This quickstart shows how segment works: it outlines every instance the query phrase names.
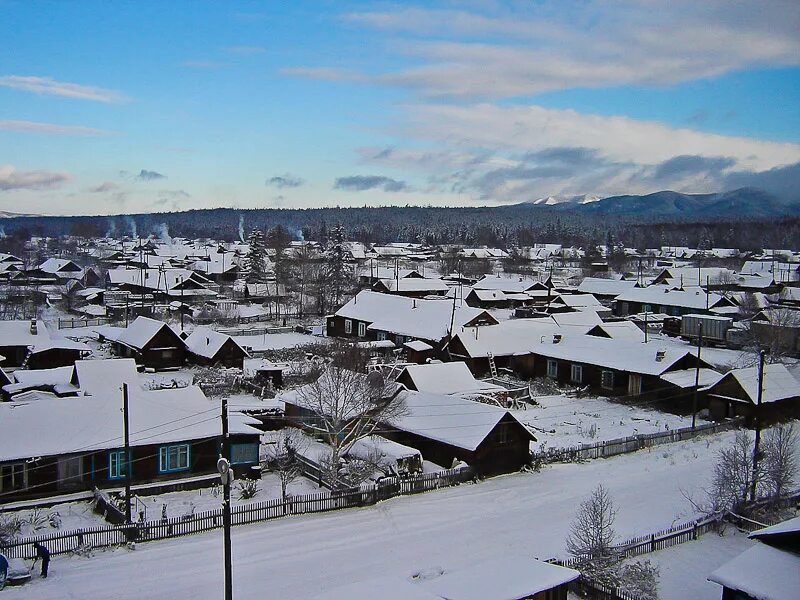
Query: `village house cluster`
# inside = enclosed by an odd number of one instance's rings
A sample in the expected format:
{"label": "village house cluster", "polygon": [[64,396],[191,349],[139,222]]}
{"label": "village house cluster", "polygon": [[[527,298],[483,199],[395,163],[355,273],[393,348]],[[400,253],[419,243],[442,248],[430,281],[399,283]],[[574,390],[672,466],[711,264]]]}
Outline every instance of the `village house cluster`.
{"label": "village house cluster", "polygon": [[[677,423],[728,424],[753,429],[800,418],[800,383],[796,364],[800,351],[800,254],[792,250],[764,250],[756,255],[732,249],[659,248],[643,251],[617,248],[613,266],[608,248],[585,249],[546,244],[528,248],[491,249],[399,243],[372,246],[340,238],[325,245],[311,241],[270,242],[254,232],[247,240],[129,239],[31,239],[20,253],[0,256],[0,512],[102,497],[118,503],[123,484],[135,486],[141,496],[172,493],[214,484],[220,450],[223,395],[228,401],[230,461],[237,479],[255,481],[272,473],[284,477],[290,460],[298,472],[284,482],[282,495],[297,476],[331,495],[396,478],[400,480],[479,478],[531,469],[546,444],[567,448],[551,425],[539,420],[549,414],[545,398],[558,396],[563,407],[587,397],[603,403],[597,414],[622,406],[642,406]],[[533,567],[509,560],[489,569],[519,583],[520,597],[564,598],[578,571],[542,562]],[[402,597],[461,598],[467,580],[486,577],[464,572],[413,587]],[[781,552],[782,531],[766,530],[757,535],[768,558]],[[725,567],[712,577],[727,588],[736,584],[735,567]],[[640,430],[619,421],[624,435],[635,436]],[[345,588],[324,598],[349,598]],[[361,593],[385,581],[362,584]]]}

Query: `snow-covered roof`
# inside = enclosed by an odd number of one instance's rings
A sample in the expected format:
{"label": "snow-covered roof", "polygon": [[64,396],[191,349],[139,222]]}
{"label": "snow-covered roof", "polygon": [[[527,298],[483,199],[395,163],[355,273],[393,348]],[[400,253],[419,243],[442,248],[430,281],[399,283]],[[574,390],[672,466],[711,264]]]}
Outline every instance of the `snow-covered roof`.
{"label": "snow-covered roof", "polygon": [[[127,269],[121,268],[108,270],[107,275],[108,280],[111,285],[129,285],[143,287],[154,290],[166,291],[179,290],[180,285],[191,280],[200,286],[211,282],[193,270],[174,268],[155,269],[151,268],[145,269]],[[209,296],[215,293],[211,290],[205,290]],[[186,294],[191,290],[185,289]]]}
{"label": "snow-covered roof", "polygon": [[632,288],[617,296],[617,301],[646,303],[654,306],[672,306],[683,307],[703,311],[706,307],[713,308],[718,304],[727,302],[725,298],[717,294],[711,293],[706,299],[706,293],[698,289],[691,291],[673,290],[666,286],[655,285],[644,288]]}
{"label": "snow-covered roof", "polygon": [[[40,399],[0,403],[0,462],[4,461],[123,447],[122,394],[117,394],[60,399],[33,391],[28,397],[38,394]],[[198,386],[152,391],[132,389],[129,398],[130,443],[133,447],[203,439],[221,435],[220,404],[208,400]],[[237,413],[232,413],[229,426],[230,433],[261,434],[252,425],[258,421]]]}
{"label": "snow-covered roof", "polygon": [[793,552],[777,549],[763,543],[759,543],[723,565],[709,576],[709,580],[731,589],[743,592],[758,600],[784,600],[797,597],[797,593],[800,588],[800,555]]}
{"label": "snow-covered roof", "polygon": [[[454,336],[465,348],[469,356],[474,358],[485,357],[490,353],[496,356],[506,356],[530,353],[533,344],[538,343],[542,336],[548,337],[558,333],[562,333],[563,329],[550,318],[538,318],[534,319],[514,319],[500,322],[498,325],[479,327],[464,328],[457,330]],[[580,332],[584,332],[589,328],[579,328]]]}
{"label": "snow-covered roof", "polygon": [[593,326],[602,324],[603,322],[598,313],[592,310],[577,310],[572,312],[554,313],[551,316],[552,320],[557,324],[561,326],[585,326],[587,330]]}
{"label": "snow-covered roof", "polygon": [[133,348],[141,349],[165,327],[171,329],[169,325],[161,321],[142,316],[138,316],[117,338],[118,342]]}
{"label": "snow-covered roof", "polygon": [[497,290],[509,293],[517,293],[524,292],[542,285],[538,280],[526,279],[522,277],[510,277],[498,274],[499,275],[487,275],[473,285],[473,289]]}
{"label": "snow-covered roof", "polygon": [[197,327],[184,341],[188,351],[194,354],[211,360],[229,339],[246,354],[247,354],[235,340],[231,336],[218,332],[207,327]]}
{"label": "snow-covered roof", "polygon": [[754,531],[749,536],[750,538],[761,539],[776,536],[781,536],[789,534],[800,534],[800,517],[795,517],[783,521],[777,524]]}
{"label": "snow-covered roof", "polygon": [[16,370],[13,375],[17,383],[22,384],[26,387],[30,387],[40,385],[48,385],[65,384],[70,383],[73,371],[73,366],[65,366],[61,367],[46,369],[28,370],[20,369]]}
{"label": "snow-covered roof", "polygon": [[44,272],[54,274],[59,273],[64,269],[73,272],[80,272],[82,269],[72,261],[67,259],[49,258],[39,265],[38,269]]}
{"label": "snow-covered roof", "polygon": [[405,403],[405,413],[392,421],[391,427],[471,451],[476,449],[506,415],[513,419],[512,415],[500,407],[467,400],[453,396],[406,390],[400,392],[393,401]]}
{"label": "snow-covered roof", "polygon": [[465,362],[456,361],[447,363],[435,363],[420,365],[410,365],[403,369],[413,382],[414,386],[418,391],[439,394],[453,394],[495,392],[506,389],[496,385],[475,379]]}
{"label": "snow-covered roof", "polygon": [[75,361],[73,380],[84,393],[93,396],[113,396],[119,392],[123,383],[136,384],[137,380],[137,369],[135,360],[131,358],[118,358],[114,359],[82,360]]}
{"label": "snow-covered roof", "polygon": [[433,347],[425,342],[418,340],[413,340],[409,342],[406,342],[403,346],[415,351],[419,352],[423,352],[428,351],[433,349]]}
{"label": "snow-covered roof", "polygon": [[573,569],[524,557],[505,556],[474,564],[467,568],[455,570],[436,577],[421,581],[419,585],[446,600],[515,600],[532,597],[539,593],[567,583],[578,578],[581,574]]}
{"label": "snow-covered roof", "polygon": [[422,458],[420,451],[416,449],[388,439],[378,435],[371,435],[356,441],[346,453],[356,458],[369,459],[377,455],[381,458],[385,458],[399,460],[411,457],[417,457]]}
{"label": "snow-covered roof", "polygon": [[592,328],[591,332],[602,332],[612,339],[625,340],[635,342],[644,342],[644,331],[632,321],[624,320],[626,321],[605,322]]}
{"label": "snow-covered roof", "polygon": [[415,277],[407,277],[396,279],[380,279],[376,284],[381,283],[388,291],[407,292],[446,292],[450,287],[440,279],[431,279]]}
{"label": "snow-covered roof", "polygon": [[5,346],[27,346],[42,342],[50,338],[50,335],[43,320],[36,320],[36,333],[31,332],[31,320],[17,320],[15,321],[0,321],[0,345]]}
{"label": "snow-covered roof", "polygon": [[[665,373],[661,375],[661,379],[683,389],[694,388],[697,375],[697,369],[685,369]],[[720,374],[712,369],[702,368],[699,371],[699,387],[705,387],[719,380]]]}
{"label": "snow-covered roof", "polygon": [[442,600],[442,597],[427,590],[418,584],[399,577],[384,577],[352,583],[334,588],[313,597],[313,600],[374,600],[378,597],[382,600]]}
{"label": "snow-covered roof", "polygon": [[[765,403],[800,397],[800,384],[782,363],[765,364],[763,378],[763,384],[762,403]],[[735,369],[718,377],[716,382],[710,385],[706,390],[711,394],[715,394],[715,388],[726,380],[733,379],[737,382],[746,395],[748,400],[754,403],[758,400],[758,367],[749,367],[751,368]]]}
{"label": "snow-covered roof", "polygon": [[662,346],[656,343],[647,344],[583,335],[565,334],[557,344],[551,339],[547,339],[540,343],[538,339],[531,347],[531,352],[538,355],[567,361],[594,365],[623,372],[651,375],[661,375],[670,369],[675,363],[692,354],[689,349],[675,346]]}
{"label": "snow-covered roof", "polygon": [[588,307],[595,307],[601,309],[605,308],[603,306],[595,296],[590,293],[581,293],[579,294],[564,294],[558,297],[554,302],[561,303],[571,308]]}
{"label": "snow-covered roof", "polygon": [[493,317],[481,309],[457,305],[454,312],[452,302],[444,300],[411,299],[406,297],[361,290],[358,295],[336,312],[337,316],[354,319],[370,323],[369,329],[403,335],[425,340],[439,340],[448,335],[452,317],[454,330],[480,317],[495,321]]}

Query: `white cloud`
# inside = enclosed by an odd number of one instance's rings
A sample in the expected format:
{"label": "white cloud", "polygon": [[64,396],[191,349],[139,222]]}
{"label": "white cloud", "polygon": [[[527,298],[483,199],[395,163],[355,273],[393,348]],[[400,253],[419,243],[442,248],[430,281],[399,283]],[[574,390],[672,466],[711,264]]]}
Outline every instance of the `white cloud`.
{"label": "white cloud", "polygon": [[596,150],[600,156],[611,161],[654,165],[679,155],[721,156],[733,158],[740,169],[763,170],[800,161],[800,145],[756,140],[748,138],[705,133],[689,129],[676,129],[657,122],[640,121],[621,116],[611,117],[584,114],[571,110],[548,109],[537,106],[521,106],[505,107],[489,104],[471,105],[416,105],[409,108],[410,132],[419,138],[440,141],[460,149],[508,150],[526,152],[559,147],[581,147]]}
{"label": "white cloud", "polygon": [[40,190],[60,187],[64,183],[71,179],[69,174],[62,172],[49,171],[45,170],[25,171],[20,171],[11,165],[0,165],[0,191],[19,190]]}
{"label": "white cloud", "polygon": [[41,95],[49,95],[75,99],[108,103],[122,102],[127,99],[118,92],[102,88],[58,81],[45,77],[8,75],[0,77],[0,86]]}
{"label": "white cloud", "polygon": [[[362,79],[375,83],[407,87],[427,97],[446,97],[467,99],[517,97],[579,87],[604,87],[622,85],[670,85],[719,75],[750,67],[800,65],[800,3],[787,1],[733,3],[721,0],[657,2],[648,1],[588,2],[573,4],[558,1],[517,4],[509,8],[478,11],[404,8],[393,10],[346,14],[345,22],[401,36],[388,45],[392,52],[412,56],[414,65]],[[292,74],[312,78],[357,80],[357,75],[341,70],[307,68],[295,70]]]}
{"label": "white cloud", "polygon": [[0,130],[20,132],[23,133],[33,133],[53,135],[98,137],[116,135],[111,131],[79,126],[68,126],[46,123],[18,120],[0,120]]}

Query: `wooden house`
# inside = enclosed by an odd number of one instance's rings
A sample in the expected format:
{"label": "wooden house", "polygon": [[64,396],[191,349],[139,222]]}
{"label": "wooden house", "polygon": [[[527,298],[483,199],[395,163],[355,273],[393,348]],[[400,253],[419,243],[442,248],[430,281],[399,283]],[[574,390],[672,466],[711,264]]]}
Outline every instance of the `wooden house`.
{"label": "wooden house", "polygon": [[[128,471],[133,484],[216,472],[221,432],[221,419],[209,419],[209,408],[215,408],[197,386],[153,391],[131,390],[129,400],[130,429],[134,432],[146,431],[147,435],[132,435],[130,439],[131,450],[127,461],[124,450],[121,393],[63,399],[41,392],[28,392],[29,400],[0,403],[0,493],[8,501],[106,487],[119,487],[124,483]],[[230,419],[232,461],[234,470],[240,473],[249,472],[258,462],[260,431],[252,427],[257,421],[233,412]]]}
{"label": "wooden house", "polygon": [[415,298],[423,298],[427,296],[443,296],[449,291],[449,287],[442,279],[431,279],[425,278],[405,277],[407,278],[387,279],[380,279],[372,285],[372,289],[377,292]]}
{"label": "wooden house", "polygon": [[707,395],[710,414],[714,419],[720,419],[743,416],[749,425],[753,424],[754,417],[758,414],[762,425],[794,418],[800,418],[800,384],[782,363],[766,364],[763,375],[763,386],[760,410],[758,406],[759,386],[759,367],[732,370],[719,377],[717,381],[704,389]]}
{"label": "wooden house", "polygon": [[455,461],[462,461],[474,468],[477,473],[485,475],[514,472],[530,462],[530,442],[536,440],[529,430],[507,411],[496,406],[467,400],[454,396],[404,390],[399,392],[392,401],[404,403],[403,414],[389,423],[382,423],[382,433],[385,437],[419,450],[425,459],[446,467],[452,466]]}
{"label": "wooden house", "polygon": [[71,365],[77,360],[91,353],[89,347],[82,343],[65,338],[52,336],[46,327],[43,321],[34,319],[29,321],[0,321],[0,355],[5,356],[4,367],[24,367],[32,369],[45,369]]}
{"label": "wooden house", "polygon": [[146,368],[159,369],[179,367],[184,364],[186,356],[186,346],[183,339],[167,323],[139,315],[127,328],[104,328],[104,337],[112,342],[112,347],[115,355],[125,358],[134,358],[138,364]]}
{"label": "wooden house", "polygon": [[187,349],[189,361],[200,365],[209,366],[215,365],[242,369],[244,359],[249,357],[248,353],[229,335],[223,334],[206,327],[197,327],[184,341]]}
{"label": "wooden house", "polygon": [[453,331],[464,326],[497,324],[497,320],[484,310],[465,306],[455,306],[452,302],[445,300],[416,299],[362,290],[349,302],[327,319],[327,332],[328,336],[369,340],[391,340],[398,346],[413,340],[422,340],[438,350]]}
{"label": "wooden house", "polygon": [[759,542],[721,566],[708,576],[708,580],[720,584],[722,588],[721,600],[782,600],[797,597],[800,586],[800,517],[796,517],[774,525],[755,531],[747,536]]}

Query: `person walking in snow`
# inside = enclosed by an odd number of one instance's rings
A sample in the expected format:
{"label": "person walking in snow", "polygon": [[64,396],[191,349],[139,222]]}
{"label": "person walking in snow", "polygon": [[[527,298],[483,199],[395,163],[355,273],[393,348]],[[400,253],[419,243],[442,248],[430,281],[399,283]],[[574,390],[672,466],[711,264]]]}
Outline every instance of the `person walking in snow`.
{"label": "person walking in snow", "polygon": [[50,551],[44,546],[37,542],[33,544],[36,554],[37,560],[40,559],[42,560],[41,571],[41,578],[47,578],[48,574],[49,565],[50,559]]}

